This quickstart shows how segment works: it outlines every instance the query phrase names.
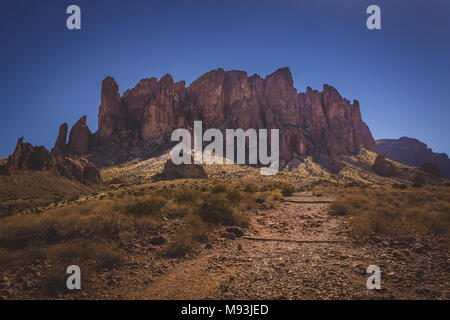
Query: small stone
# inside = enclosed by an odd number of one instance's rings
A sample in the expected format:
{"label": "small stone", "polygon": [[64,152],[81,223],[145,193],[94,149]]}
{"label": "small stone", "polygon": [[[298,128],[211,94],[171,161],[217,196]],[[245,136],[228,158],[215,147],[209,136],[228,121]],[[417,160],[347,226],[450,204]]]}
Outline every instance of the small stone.
{"label": "small stone", "polygon": [[233,227],[229,227],[225,230],[228,232],[233,234],[237,237],[242,237],[244,234],[243,230],[239,227],[235,226],[231,226]]}
{"label": "small stone", "polygon": [[161,245],[167,242],[167,240],[164,236],[160,235],[161,236],[156,236],[151,238],[150,241],[151,244],[154,245]]}

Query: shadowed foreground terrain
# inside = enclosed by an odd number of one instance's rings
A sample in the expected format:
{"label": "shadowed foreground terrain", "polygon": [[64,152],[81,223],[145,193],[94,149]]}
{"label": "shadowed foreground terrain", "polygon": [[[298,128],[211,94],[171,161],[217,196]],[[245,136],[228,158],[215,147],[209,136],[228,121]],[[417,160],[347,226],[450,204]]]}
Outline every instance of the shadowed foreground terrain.
{"label": "shadowed foreground terrain", "polygon": [[[392,177],[380,177],[369,168],[377,155],[363,151],[356,157],[342,157],[343,166],[339,173],[333,174],[307,159],[295,170],[284,170],[273,176],[261,177],[257,168],[233,165],[224,166],[218,165],[205,166],[208,177],[204,179],[153,180],[163,168],[167,156],[101,169],[104,185],[95,188],[73,185],[81,188],[76,197],[55,199],[49,204],[41,203],[38,210],[31,208],[14,210],[0,219],[0,298],[7,299],[61,298],[66,299],[383,299],[446,299],[450,297],[448,271],[450,188],[445,179],[437,180],[423,173],[418,180],[418,169],[392,162],[397,173]],[[65,287],[67,276],[64,270],[71,264],[80,265],[82,272],[82,290],[69,292]],[[371,264],[381,268],[382,290],[366,290],[366,269]],[[53,191],[50,187],[45,193],[48,198]]]}

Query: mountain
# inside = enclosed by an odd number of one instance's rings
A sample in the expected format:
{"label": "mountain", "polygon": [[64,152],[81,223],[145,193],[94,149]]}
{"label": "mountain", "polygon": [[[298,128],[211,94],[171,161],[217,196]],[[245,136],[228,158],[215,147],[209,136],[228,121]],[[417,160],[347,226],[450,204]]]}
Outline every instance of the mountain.
{"label": "mountain", "polygon": [[96,166],[85,158],[74,155],[59,155],[54,153],[50,153],[44,146],[34,146],[29,143],[23,143],[23,137],[18,140],[14,153],[8,157],[6,163],[0,164],[0,174],[13,176],[19,171],[29,170],[42,171],[52,171],[68,179],[87,184],[101,184],[101,179],[100,172]]}
{"label": "mountain", "polygon": [[60,135],[67,134],[67,128],[63,125],[54,149],[79,154],[89,154],[92,161],[99,166],[124,162],[137,157],[148,157],[153,156],[173,145],[170,139],[171,132],[178,128],[192,129],[194,120],[203,120],[203,130],[210,128],[217,128],[221,130],[241,128],[245,130],[249,128],[260,129],[280,129],[280,154],[282,166],[296,159],[303,159],[308,156],[330,159],[342,154],[355,154],[362,148],[375,151],[375,142],[368,127],[362,120],[358,101],[351,102],[341,97],[335,88],[325,84],[321,92],[309,88],[303,93],[298,93],[294,87],[291,73],[288,68],[282,68],[264,78],[257,75],[248,76],[245,71],[225,71],[219,68],[203,75],[186,88],[185,81],[174,82],[170,75],[166,75],[159,80],[152,78],[142,79],[137,85],[120,96],[118,84],[111,76],[102,81],[101,100],[98,117],[98,132],[91,134],[84,117],[72,128],[68,146]]}
{"label": "mountain", "polygon": [[376,152],[387,157],[388,158],[401,163],[412,166],[422,166],[423,164],[430,163],[436,165],[445,177],[450,178],[450,161],[447,154],[443,153],[435,153],[424,143],[416,139],[407,137],[402,137],[399,139],[382,139],[376,141]]}

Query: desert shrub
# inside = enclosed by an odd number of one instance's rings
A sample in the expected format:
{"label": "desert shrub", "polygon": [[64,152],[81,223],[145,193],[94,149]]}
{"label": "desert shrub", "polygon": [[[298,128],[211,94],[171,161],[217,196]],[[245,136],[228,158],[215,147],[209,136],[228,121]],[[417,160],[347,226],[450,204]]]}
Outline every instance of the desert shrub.
{"label": "desert shrub", "polygon": [[164,250],[164,255],[171,257],[182,257],[191,252],[194,248],[195,243],[192,234],[184,230],[177,234],[174,240],[170,242]]}
{"label": "desert shrub", "polygon": [[218,184],[214,185],[211,189],[211,192],[216,194],[219,193],[223,193],[227,191],[227,186],[223,184]]}
{"label": "desert shrub", "polygon": [[249,184],[247,184],[244,189],[245,192],[254,193],[258,191],[258,187],[255,184],[251,183]]}
{"label": "desert shrub", "polygon": [[168,187],[164,185],[162,188],[159,188],[155,191],[152,193],[156,196],[159,196],[164,198],[166,199],[170,199],[174,196],[175,192],[175,190],[171,188],[166,188]]}
{"label": "desert shrub", "polygon": [[286,197],[287,196],[292,196],[293,194],[296,190],[296,188],[290,184],[284,184],[282,187],[281,191],[282,195]]}
{"label": "desert shrub", "polygon": [[137,219],[133,222],[134,226],[135,229],[138,234],[142,235],[156,232],[158,225],[154,219],[153,217],[143,217],[139,219]]}
{"label": "desert shrub", "polygon": [[330,205],[330,214],[332,215],[336,215],[341,216],[350,214],[352,207],[348,202],[340,200],[336,200],[338,201],[333,201]]}
{"label": "desert shrub", "polygon": [[187,232],[191,234],[194,241],[204,243],[208,241],[208,234],[210,230],[210,229],[206,223],[202,221],[202,219],[197,215],[190,213],[184,219],[184,220],[186,227]]}
{"label": "desert shrub", "polygon": [[354,233],[360,236],[367,237],[378,234],[389,235],[395,234],[394,233],[396,222],[391,215],[387,212],[383,210],[372,209],[372,210],[365,211],[358,215],[353,218],[352,225],[352,229]]}
{"label": "desert shrub", "polygon": [[177,203],[193,203],[197,201],[198,197],[198,193],[195,191],[191,189],[186,188],[182,188],[175,193],[174,197],[174,201]]}
{"label": "desert shrub", "polygon": [[418,174],[414,177],[413,181],[413,185],[412,186],[416,188],[418,188],[424,186],[426,182],[423,176],[424,175]]}
{"label": "desert shrub", "polygon": [[134,204],[127,207],[127,212],[136,215],[154,215],[160,212],[161,209],[165,206],[167,202],[163,197],[159,196],[155,196],[147,199],[143,201],[138,201]]}
{"label": "desert shrub", "polygon": [[222,196],[218,195],[211,194],[211,196],[202,203],[197,209],[197,213],[203,221],[212,223],[217,224],[223,224],[228,225],[233,223],[233,211],[230,204],[228,200]]}
{"label": "desert shrub", "polygon": [[55,245],[47,249],[46,250],[46,255],[48,259],[49,259],[67,264],[76,264],[82,261],[90,259],[94,256],[94,250],[92,246],[87,242],[82,243],[76,242],[67,242],[61,244]]}
{"label": "desert shrub", "polygon": [[111,243],[99,242],[102,240],[90,241],[86,239],[82,240],[62,243],[51,246],[45,249],[45,254],[48,259],[59,265],[69,265],[73,264],[78,265],[83,265],[86,261],[91,260],[95,261],[95,267],[98,269],[110,269],[119,265],[122,261],[122,253],[117,248],[115,244]]}
{"label": "desert shrub", "polygon": [[377,188],[370,188],[366,190],[358,189],[353,189],[350,195],[348,194],[342,196],[330,205],[330,214],[341,215],[350,215],[351,226],[355,235],[369,237],[376,234],[397,237],[413,233],[417,235],[447,235],[450,231],[450,201],[448,201],[450,194],[445,188],[433,186],[425,186],[419,190],[414,188],[396,191],[391,189]]}
{"label": "desert shrub", "polygon": [[26,247],[29,243],[38,244],[52,244],[67,240],[71,240],[82,237],[101,236],[107,238],[116,238],[118,234],[121,230],[128,229],[132,226],[132,220],[124,215],[111,211],[98,211],[94,206],[89,214],[81,213],[87,208],[76,206],[72,206],[67,208],[53,210],[41,215],[18,215],[12,216],[2,219],[0,226],[0,247],[17,249]]}
{"label": "desert shrub", "polygon": [[122,254],[117,250],[116,250],[109,248],[102,248],[101,250],[97,250],[95,254],[96,266],[97,270],[104,269],[112,269],[118,266],[122,263]]}
{"label": "desert shrub", "polygon": [[233,205],[237,205],[242,200],[242,196],[240,191],[238,189],[234,189],[232,190],[227,192],[226,197]]}
{"label": "desert shrub", "polygon": [[392,188],[400,189],[405,190],[403,189],[407,189],[407,185],[406,184],[402,184],[394,183],[392,186]]}
{"label": "desert shrub", "polygon": [[282,195],[280,191],[281,190],[274,190],[270,191],[260,192],[254,194],[252,198],[253,198],[254,202],[257,203],[266,208],[274,208],[278,202],[282,200]]}
{"label": "desert shrub", "polygon": [[239,226],[241,227],[248,228],[250,224],[250,219],[245,213],[241,212],[235,212],[232,217],[233,219],[233,225]]}
{"label": "desert shrub", "polygon": [[57,294],[71,292],[67,288],[66,281],[67,279],[67,275],[63,267],[62,268],[54,269],[47,272],[44,276],[41,281],[40,288],[40,293],[42,297],[46,297],[55,298],[59,296]]}
{"label": "desert shrub", "polygon": [[193,212],[196,207],[197,202],[193,203],[183,203],[169,202],[166,206],[164,210],[168,217],[183,217],[192,212]]}

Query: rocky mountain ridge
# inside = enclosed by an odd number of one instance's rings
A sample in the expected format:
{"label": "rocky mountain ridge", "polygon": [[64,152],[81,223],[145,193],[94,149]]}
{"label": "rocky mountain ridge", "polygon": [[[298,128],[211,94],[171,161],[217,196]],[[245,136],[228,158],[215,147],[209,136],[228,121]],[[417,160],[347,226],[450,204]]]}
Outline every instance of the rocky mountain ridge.
{"label": "rocky mountain ridge", "polygon": [[83,157],[75,155],[61,155],[49,152],[44,146],[33,146],[32,144],[23,142],[23,137],[18,140],[14,153],[9,156],[5,164],[0,165],[0,174],[14,176],[18,171],[27,170],[31,170],[44,171],[51,170],[66,178],[86,184],[100,184],[102,181],[99,169],[94,164]]}
{"label": "rocky mountain ridge", "polygon": [[143,79],[133,88],[128,90],[120,97],[118,83],[110,76],[102,81],[101,100],[98,117],[98,131],[92,135],[87,127],[85,117],[81,118],[71,130],[68,145],[64,144],[67,128],[63,123],[54,149],[77,154],[90,154],[93,161],[99,165],[119,163],[138,157],[149,157],[171,146],[170,136],[173,130],[180,128],[192,129],[194,120],[202,120],[204,130],[209,128],[228,129],[280,129],[280,150],[281,164],[285,165],[292,161],[311,156],[326,159],[331,163],[336,156],[342,154],[355,154],[362,148],[375,152],[375,142],[367,125],[363,122],[358,101],[351,102],[341,96],[335,88],[325,84],[321,92],[309,88],[303,93],[298,93],[294,87],[291,73],[288,68],[282,68],[264,78],[257,75],[248,76],[245,71],[226,71],[220,68],[206,73],[187,87],[184,81],[174,82],[170,75],[166,75],[159,80],[152,78]]}
{"label": "rocky mountain ridge", "polygon": [[443,153],[435,153],[424,143],[416,139],[407,137],[402,137],[399,139],[382,139],[376,141],[376,152],[385,156],[390,159],[407,165],[419,167],[425,164],[425,167],[429,167],[432,164],[438,167],[444,177],[450,178],[450,160],[447,154]]}

